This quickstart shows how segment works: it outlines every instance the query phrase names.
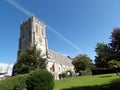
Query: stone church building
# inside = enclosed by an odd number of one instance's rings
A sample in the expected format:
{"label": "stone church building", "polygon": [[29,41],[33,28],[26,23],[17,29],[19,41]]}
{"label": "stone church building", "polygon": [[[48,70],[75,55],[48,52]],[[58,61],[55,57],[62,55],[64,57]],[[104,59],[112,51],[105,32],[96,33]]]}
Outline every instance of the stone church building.
{"label": "stone church building", "polygon": [[25,50],[29,47],[31,46],[29,45],[36,45],[37,49],[41,50],[41,54],[47,55],[49,56],[46,56],[48,61],[47,68],[47,70],[53,74],[55,79],[59,79],[59,74],[61,74],[63,72],[67,71],[71,70],[69,71],[74,71],[74,68],[72,64],[72,60],[69,58],[61,54],[60,54],[48,49],[48,43],[46,35],[46,25],[43,23],[33,15],[32,16],[32,17],[22,23],[20,27],[20,33],[19,44],[19,48],[18,52],[24,51]]}

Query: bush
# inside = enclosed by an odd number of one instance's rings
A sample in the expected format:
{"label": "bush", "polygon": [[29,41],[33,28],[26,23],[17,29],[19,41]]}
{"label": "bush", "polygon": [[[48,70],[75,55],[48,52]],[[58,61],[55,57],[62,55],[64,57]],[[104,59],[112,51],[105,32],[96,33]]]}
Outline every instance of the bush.
{"label": "bush", "polygon": [[109,86],[109,90],[120,90],[120,79],[119,79],[112,81]]}
{"label": "bush", "polygon": [[26,88],[26,84],[25,81],[27,77],[19,77],[17,78],[18,82],[19,83],[13,84],[15,85],[13,90],[22,90]]}
{"label": "bush", "polygon": [[67,74],[68,73],[64,72],[62,73],[61,74],[62,79],[63,78],[67,78]]}
{"label": "bush", "polygon": [[73,73],[71,71],[67,71],[65,72],[64,72],[60,74],[59,75],[59,79],[71,77],[73,76]]}
{"label": "bush", "polygon": [[120,72],[120,68],[108,69],[110,68],[96,68],[92,70],[92,75],[105,74],[113,73]]}
{"label": "bush", "polygon": [[32,71],[32,72],[28,74],[18,75],[11,77],[8,78],[4,80],[0,81],[0,90],[53,90],[54,84],[54,80],[52,74],[45,70],[44,70],[36,69],[38,70]]}
{"label": "bush", "polygon": [[81,75],[92,75],[92,73],[91,69],[87,69],[83,71],[81,69],[80,74]]}
{"label": "bush", "polygon": [[27,90],[53,90],[54,85],[54,81],[53,77],[51,73],[45,70],[36,69],[36,70],[31,72],[27,78],[26,82],[27,86]]}
{"label": "bush", "polygon": [[23,90],[26,86],[25,82],[27,75],[17,75],[19,76],[11,77],[10,77],[4,80],[0,81],[0,90]]}

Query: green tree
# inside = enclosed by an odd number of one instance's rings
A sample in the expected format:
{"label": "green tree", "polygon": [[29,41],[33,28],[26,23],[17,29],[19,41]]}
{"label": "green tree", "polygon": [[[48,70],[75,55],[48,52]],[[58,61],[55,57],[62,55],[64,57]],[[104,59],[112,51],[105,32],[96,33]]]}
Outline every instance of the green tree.
{"label": "green tree", "polygon": [[12,74],[14,75],[27,73],[31,71],[31,70],[35,70],[37,68],[46,69],[47,61],[47,60],[45,57],[44,59],[42,55],[41,57],[41,51],[36,49],[36,46],[32,46],[23,52],[20,53],[22,54],[20,54],[18,59],[15,65],[14,65]]}
{"label": "green tree", "polygon": [[78,55],[78,56],[74,58],[72,64],[74,65],[75,69],[76,72],[80,72],[80,70],[84,70],[83,71],[89,68],[92,68],[93,66],[92,60],[86,55]]}
{"label": "green tree", "polygon": [[111,59],[111,51],[110,47],[106,44],[102,43],[97,43],[95,50],[96,54],[95,59],[95,63],[96,67],[97,67],[100,68],[98,67],[106,68],[109,60]]}
{"label": "green tree", "polygon": [[112,55],[113,59],[115,59],[119,61],[120,61],[120,28],[115,28],[114,31],[113,30],[110,40],[111,38],[111,43],[110,44],[112,51]]}
{"label": "green tree", "polygon": [[120,66],[120,61],[114,60],[112,60],[108,62],[108,65],[110,69],[117,68],[119,68]]}

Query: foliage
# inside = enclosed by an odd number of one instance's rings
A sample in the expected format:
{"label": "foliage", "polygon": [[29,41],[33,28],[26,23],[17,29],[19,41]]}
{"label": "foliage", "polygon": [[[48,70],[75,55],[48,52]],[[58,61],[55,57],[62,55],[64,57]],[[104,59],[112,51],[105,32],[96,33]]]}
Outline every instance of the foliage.
{"label": "foliage", "polygon": [[86,55],[79,55],[73,59],[73,62],[72,62],[75,68],[76,73],[77,72],[80,72],[80,70],[86,70],[88,68],[93,68],[93,64],[91,59]]}
{"label": "foliage", "polygon": [[[112,63],[114,62],[111,60],[115,60],[120,61],[120,28],[115,28],[112,33],[111,38],[110,36],[111,42],[107,44],[102,43],[98,43],[96,47],[95,51],[97,55],[95,58],[95,61],[96,67],[101,68],[101,67],[104,68],[109,68],[106,66],[110,66],[107,64]],[[110,61],[112,62],[109,62]]]}
{"label": "foliage", "polygon": [[110,52],[110,48],[107,44],[101,43],[97,43],[95,50],[96,54],[95,59],[95,63],[96,67],[97,67],[101,68],[99,67],[106,68],[108,65],[107,64],[109,60],[109,59],[111,56]]}
{"label": "foliage", "polygon": [[109,45],[111,46],[112,51],[112,55],[113,59],[117,59],[116,60],[120,61],[120,28],[115,28],[113,32],[112,33],[111,37],[111,41]]}
{"label": "foliage", "polygon": [[118,79],[117,79],[111,82],[109,86],[109,90],[120,90],[120,78]]}
{"label": "foliage", "polygon": [[60,75],[59,73],[60,80],[62,78],[66,78],[74,76],[73,75],[72,71],[68,71],[64,72],[63,71]]}
{"label": "foliage", "polygon": [[28,74],[17,75],[12,77],[10,77],[2,81],[0,81],[0,90],[53,90],[54,84],[54,80],[52,74],[50,73],[46,70],[43,70],[37,69],[33,71]]}
{"label": "foliage", "polygon": [[36,49],[36,46],[32,46],[26,50],[25,51],[20,53],[18,59],[18,60],[14,66],[13,69],[13,73],[12,71],[13,75],[13,76],[18,74],[22,74],[30,72],[31,70],[35,70],[37,68],[46,69],[46,67],[47,61],[45,57],[44,59],[41,55],[41,52],[40,51]]}
{"label": "foliage", "polygon": [[120,66],[120,61],[114,60],[112,60],[108,62],[108,64],[109,68],[113,69],[114,68],[119,68]]}
{"label": "foliage", "polygon": [[67,73],[65,72],[64,71],[61,75],[62,78],[66,78],[67,77]]}
{"label": "foliage", "polygon": [[81,75],[92,75],[92,73],[91,69],[87,68],[89,69],[87,69],[83,71],[81,69],[80,74]]}
{"label": "foliage", "polygon": [[27,90],[53,90],[54,84],[54,80],[52,74],[46,70],[44,70],[36,69],[35,71],[30,73],[26,81],[27,86]]}
{"label": "foliage", "polygon": [[0,82],[0,90],[53,90],[54,84],[54,80],[52,74],[45,70],[35,69],[37,70],[32,71],[28,74],[17,75],[12,77],[6,78],[8,79],[2,80]]}
{"label": "foliage", "polygon": [[22,90],[26,88],[26,83],[25,82],[26,78],[20,78],[21,80],[20,79],[18,84],[17,82],[14,87],[14,90]]}
{"label": "foliage", "polygon": [[92,69],[92,75],[107,74],[114,73],[116,73],[118,71],[119,72],[120,71],[118,67],[117,69],[115,68],[111,68],[113,69],[107,68],[94,68],[96,69]]}
{"label": "foliage", "polygon": [[0,90],[24,90],[26,87],[25,81],[27,77],[27,75],[17,75],[19,76],[11,77],[10,77],[4,80],[0,81]]}

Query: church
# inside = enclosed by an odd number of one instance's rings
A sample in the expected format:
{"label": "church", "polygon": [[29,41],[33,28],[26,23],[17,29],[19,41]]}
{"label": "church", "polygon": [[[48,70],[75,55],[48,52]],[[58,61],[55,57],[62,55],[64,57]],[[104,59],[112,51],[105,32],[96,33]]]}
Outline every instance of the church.
{"label": "church", "polygon": [[[46,55],[48,62],[47,67],[46,67],[48,71],[52,73],[53,74],[55,79],[58,80],[59,78],[59,74],[60,74],[66,71],[74,71],[74,66],[72,64],[72,59],[71,59],[68,57],[53,51],[48,49],[48,43],[46,35],[46,25],[38,19],[33,15],[31,16],[33,17],[31,17],[22,23],[21,22],[20,31],[19,45],[19,49],[18,52],[24,51],[25,50],[29,47],[31,46],[29,45],[36,45],[36,48],[40,50],[41,50],[41,54],[48,55],[47,57]],[[19,58],[19,53],[18,56]]]}

